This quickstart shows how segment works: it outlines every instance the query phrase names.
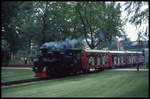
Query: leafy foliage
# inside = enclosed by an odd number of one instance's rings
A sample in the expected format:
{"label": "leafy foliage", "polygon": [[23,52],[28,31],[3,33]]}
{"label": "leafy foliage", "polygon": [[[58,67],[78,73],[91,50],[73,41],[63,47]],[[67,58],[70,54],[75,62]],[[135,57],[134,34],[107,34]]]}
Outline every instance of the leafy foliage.
{"label": "leafy foliage", "polygon": [[114,2],[109,3],[103,2],[92,2],[88,1],[84,2],[60,2],[51,1],[53,2],[48,2],[36,1],[38,2],[30,1],[22,2],[16,1],[18,2],[2,2],[2,39],[7,41],[10,52],[14,54],[19,50],[27,50],[31,49],[31,45],[37,45],[37,47],[41,46],[42,43],[53,41],[63,41],[67,38],[73,39],[74,38],[78,38],[82,36],[84,36],[84,38],[81,42],[85,40],[88,45],[91,49],[97,48],[97,46],[99,46],[101,42],[107,42],[105,41],[111,42],[113,37],[114,38],[117,36],[121,36],[122,23],[120,19],[120,14],[121,14],[119,5],[118,4],[116,8]]}
{"label": "leafy foliage", "polygon": [[148,27],[147,23],[148,25],[149,13],[148,2],[142,1],[144,2],[140,1],[135,1],[137,2],[133,1],[129,1],[131,2],[127,2],[124,4],[125,8],[124,10],[128,12],[128,14],[126,18],[126,20],[134,24],[135,24],[138,29],[142,27],[142,24],[147,24],[143,26],[147,28],[141,28],[143,29],[139,30],[138,36],[139,36],[137,40],[141,40],[139,38],[143,37],[141,38],[145,39],[148,38],[149,33],[148,31]]}
{"label": "leafy foliage", "polygon": [[[104,2],[88,2],[84,3],[78,3],[76,8],[77,12],[78,13],[82,24],[83,32],[85,36],[86,41],[88,45],[91,49],[93,49],[99,45],[101,41],[107,41],[111,42],[112,41],[112,37],[121,36],[120,33],[121,35],[120,29],[121,31],[122,24],[120,19],[120,15],[121,13],[119,9],[120,9],[119,7],[117,8],[114,7],[115,4],[113,3],[107,4]],[[88,40],[89,38],[90,40],[90,41]]]}

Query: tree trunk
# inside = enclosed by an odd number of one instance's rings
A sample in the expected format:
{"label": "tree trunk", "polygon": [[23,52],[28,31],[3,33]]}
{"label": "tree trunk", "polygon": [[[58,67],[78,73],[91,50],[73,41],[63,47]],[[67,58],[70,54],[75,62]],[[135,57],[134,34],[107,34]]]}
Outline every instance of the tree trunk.
{"label": "tree trunk", "polygon": [[42,31],[41,31],[43,35],[42,42],[41,41],[42,44],[46,42],[46,34],[45,34],[47,27],[47,21],[46,23],[47,17],[47,12],[48,2],[46,2],[46,6],[44,11],[43,20],[43,27]]}

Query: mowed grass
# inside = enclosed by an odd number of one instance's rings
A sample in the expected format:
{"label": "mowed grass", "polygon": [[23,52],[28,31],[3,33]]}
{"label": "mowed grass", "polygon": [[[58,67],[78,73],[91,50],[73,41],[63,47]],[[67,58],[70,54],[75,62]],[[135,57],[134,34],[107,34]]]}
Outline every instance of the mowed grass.
{"label": "mowed grass", "polygon": [[37,83],[31,83],[24,85],[13,86],[4,88],[1,89],[2,93],[2,97],[148,97],[148,72],[146,71],[138,71],[140,72],[134,71],[115,71],[105,70],[105,71],[98,73],[80,75],[62,78],[45,81],[35,82]]}
{"label": "mowed grass", "polygon": [[32,70],[24,69],[2,69],[1,76],[1,78],[2,82],[6,82],[18,80],[22,80],[26,79],[35,78],[35,74]]}
{"label": "mowed grass", "polygon": [[[139,69],[148,69],[149,67],[149,65],[147,64],[143,64],[145,65],[141,65],[140,64]],[[131,68],[138,68],[135,66],[133,67]]]}

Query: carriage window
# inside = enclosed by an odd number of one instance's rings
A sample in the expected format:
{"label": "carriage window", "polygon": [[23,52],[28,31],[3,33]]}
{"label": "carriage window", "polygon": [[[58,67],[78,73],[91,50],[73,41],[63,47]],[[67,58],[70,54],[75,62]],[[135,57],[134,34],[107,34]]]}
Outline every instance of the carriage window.
{"label": "carriage window", "polygon": [[105,58],[104,60],[104,58],[106,57],[102,56],[102,65],[104,65]]}
{"label": "carriage window", "polygon": [[107,64],[108,58],[108,56],[105,56],[105,64]]}
{"label": "carriage window", "polygon": [[123,63],[127,62],[126,61],[126,56],[124,54],[123,59]]}
{"label": "carriage window", "polygon": [[116,63],[120,64],[120,56],[118,54],[118,62]]}
{"label": "carriage window", "polygon": [[100,65],[100,56],[98,54],[97,59],[97,65]]}
{"label": "carriage window", "polygon": [[97,58],[95,54],[94,61],[95,65],[97,65]]}
{"label": "carriage window", "polygon": [[130,56],[128,56],[128,61],[130,64]]}
{"label": "carriage window", "polygon": [[116,57],[114,55],[113,59],[113,63],[116,64]]}
{"label": "carriage window", "polygon": [[125,57],[121,56],[121,61],[122,65],[124,62],[124,58]]}
{"label": "carriage window", "polygon": [[114,64],[117,64],[117,56],[115,56],[114,59]]}
{"label": "carriage window", "polygon": [[99,59],[100,63],[98,64],[102,65],[102,56],[100,54]]}
{"label": "carriage window", "polygon": [[112,64],[114,64],[114,56],[112,54]]}
{"label": "carriage window", "polygon": [[133,59],[134,64],[136,61],[136,56],[134,54]]}
{"label": "carriage window", "polygon": [[89,65],[94,65],[94,57],[90,56],[88,59],[89,63]]}

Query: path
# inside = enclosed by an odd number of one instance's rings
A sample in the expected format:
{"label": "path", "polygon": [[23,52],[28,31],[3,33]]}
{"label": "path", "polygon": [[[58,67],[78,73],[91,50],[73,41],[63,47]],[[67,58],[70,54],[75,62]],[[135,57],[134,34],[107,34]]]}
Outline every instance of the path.
{"label": "path", "polygon": [[[123,69],[110,69],[108,70],[115,71],[137,71],[137,69],[135,68],[125,68]],[[32,70],[32,68],[30,67],[2,67],[2,69],[27,69]],[[149,69],[139,69],[139,71],[149,71]]]}
{"label": "path", "polygon": [[2,69],[27,69],[32,70],[32,68],[30,67],[2,67]]}
{"label": "path", "polygon": [[[126,69],[128,68],[124,69],[111,69],[111,71],[137,71],[137,69],[131,68]],[[147,69],[139,69],[139,71],[150,71]]]}

